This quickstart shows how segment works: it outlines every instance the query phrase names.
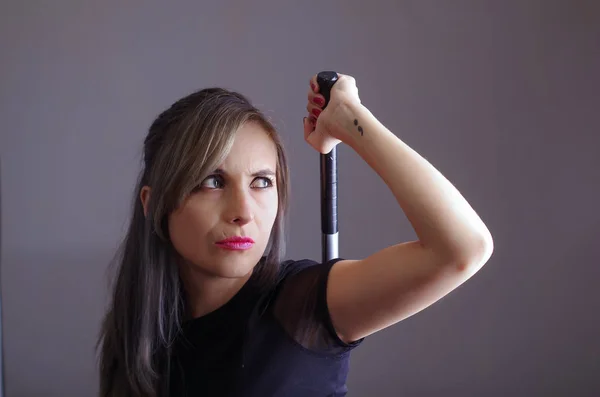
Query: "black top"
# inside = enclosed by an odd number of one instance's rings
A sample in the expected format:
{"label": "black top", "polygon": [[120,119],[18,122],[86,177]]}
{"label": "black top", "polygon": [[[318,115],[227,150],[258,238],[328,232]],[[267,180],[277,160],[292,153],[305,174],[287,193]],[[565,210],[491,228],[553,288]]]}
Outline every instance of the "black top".
{"label": "black top", "polygon": [[211,313],[184,323],[182,336],[174,346],[170,382],[171,396],[284,397],[345,396],[350,351],[361,343],[362,339],[351,344],[347,344],[340,340],[333,327],[326,303],[326,289],[329,272],[333,264],[341,259],[337,259],[321,264],[310,260],[286,261],[281,265],[279,282],[270,289],[258,289],[251,278],[229,302]]}

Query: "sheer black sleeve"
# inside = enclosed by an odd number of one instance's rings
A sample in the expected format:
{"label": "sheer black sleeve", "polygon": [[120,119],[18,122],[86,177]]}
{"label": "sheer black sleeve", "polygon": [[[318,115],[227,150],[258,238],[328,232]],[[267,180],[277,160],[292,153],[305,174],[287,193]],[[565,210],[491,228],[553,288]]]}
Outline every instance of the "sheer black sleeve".
{"label": "sheer black sleeve", "polygon": [[290,337],[305,348],[317,352],[335,355],[347,352],[359,345],[363,339],[350,343],[346,343],[340,339],[333,325],[327,304],[326,297],[328,278],[332,266],[342,259],[335,259],[325,263],[319,263],[311,260],[289,261],[282,264],[282,279],[275,298],[273,309],[275,317]]}

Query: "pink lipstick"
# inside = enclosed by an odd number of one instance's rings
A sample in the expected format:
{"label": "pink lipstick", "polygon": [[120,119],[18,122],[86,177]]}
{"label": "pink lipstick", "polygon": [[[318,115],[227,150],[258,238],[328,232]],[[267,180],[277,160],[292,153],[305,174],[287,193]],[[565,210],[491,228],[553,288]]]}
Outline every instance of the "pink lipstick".
{"label": "pink lipstick", "polygon": [[254,245],[254,241],[248,237],[234,236],[236,237],[231,237],[217,242],[216,245],[222,248],[230,250],[245,250],[249,249]]}

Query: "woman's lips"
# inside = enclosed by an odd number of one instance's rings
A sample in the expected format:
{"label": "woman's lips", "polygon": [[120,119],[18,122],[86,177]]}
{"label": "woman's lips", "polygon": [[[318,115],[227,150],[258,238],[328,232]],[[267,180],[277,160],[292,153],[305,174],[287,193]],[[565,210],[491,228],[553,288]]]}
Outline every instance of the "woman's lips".
{"label": "woman's lips", "polygon": [[223,249],[234,250],[245,250],[249,249],[254,245],[254,241],[248,237],[234,236],[236,237],[231,237],[220,241],[215,244]]}

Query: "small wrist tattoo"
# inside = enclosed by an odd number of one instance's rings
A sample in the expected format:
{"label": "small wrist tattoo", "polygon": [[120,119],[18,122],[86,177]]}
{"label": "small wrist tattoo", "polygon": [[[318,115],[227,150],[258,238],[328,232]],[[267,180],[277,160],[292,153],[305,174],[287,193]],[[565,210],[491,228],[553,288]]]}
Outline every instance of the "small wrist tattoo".
{"label": "small wrist tattoo", "polygon": [[358,126],[358,120],[356,119],[354,119],[354,125],[359,127],[357,128],[361,135],[362,136],[363,136],[363,132],[364,133],[362,128],[359,124]]}

